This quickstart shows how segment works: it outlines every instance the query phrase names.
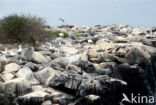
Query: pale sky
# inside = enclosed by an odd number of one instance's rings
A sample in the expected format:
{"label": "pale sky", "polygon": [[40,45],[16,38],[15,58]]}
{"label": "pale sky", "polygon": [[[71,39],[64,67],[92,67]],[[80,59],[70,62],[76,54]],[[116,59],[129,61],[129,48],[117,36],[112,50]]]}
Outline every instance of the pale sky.
{"label": "pale sky", "polygon": [[0,18],[1,18],[10,14],[18,13],[19,14],[30,14],[38,16],[43,18],[48,22],[46,23],[52,26],[56,25],[60,25],[62,23],[57,19],[59,18],[63,18],[66,22],[68,24],[72,24],[82,26],[93,26],[99,24],[103,25],[112,24],[121,24],[126,25],[126,24],[137,27],[152,27],[156,26],[156,0],[0,0]]}

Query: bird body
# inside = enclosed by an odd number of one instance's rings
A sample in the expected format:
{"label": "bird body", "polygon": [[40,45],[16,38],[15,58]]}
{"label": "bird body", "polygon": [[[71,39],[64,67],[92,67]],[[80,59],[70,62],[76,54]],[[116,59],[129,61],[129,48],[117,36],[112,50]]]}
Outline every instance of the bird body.
{"label": "bird body", "polygon": [[19,45],[19,48],[17,52],[18,52],[18,54],[22,52],[22,45]]}
{"label": "bird body", "polygon": [[58,19],[58,20],[64,23],[65,23],[65,20],[61,18]]}
{"label": "bird body", "polygon": [[0,53],[3,54],[7,54],[8,53],[8,49],[6,48],[5,47],[5,51],[1,51]]}
{"label": "bird body", "polygon": [[92,43],[94,42],[90,39],[89,38],[88,43]]}

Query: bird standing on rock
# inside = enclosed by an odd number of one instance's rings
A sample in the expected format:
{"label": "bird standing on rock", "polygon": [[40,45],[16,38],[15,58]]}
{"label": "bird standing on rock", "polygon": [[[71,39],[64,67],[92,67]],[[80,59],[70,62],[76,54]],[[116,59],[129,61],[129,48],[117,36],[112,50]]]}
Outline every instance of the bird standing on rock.
{"label": "bird standing on rock", "polygon": [[19,55],[22,51],[22,45],[19,45],[18,53]]}
{"label": "bird standing on rock", "polygon": [[6,48],[5,47],[5,51],[0,51],[1,54],[7,54],[8,53],[8,49]]}
{"label": "bird standing on rock", "polygon": [[92,44],[94,42],[90,39],[89,38],[88,43]]}

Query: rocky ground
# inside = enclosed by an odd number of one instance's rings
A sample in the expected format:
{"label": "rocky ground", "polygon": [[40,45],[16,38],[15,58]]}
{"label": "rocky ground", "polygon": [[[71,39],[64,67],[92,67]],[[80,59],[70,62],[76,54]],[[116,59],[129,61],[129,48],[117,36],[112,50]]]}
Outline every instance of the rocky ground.
{"label": "rocky ground", "polygon": [[[128,26],[116,25],[101,26],[99,25],[91,28],[87,27],[80,27],[67,25],[58,26],[49,28],[48,30],[60,30],[68,33],[72,38],[64,38],[62,33],[58,38],[50,42],[40,43],[40,46],[35,48],[31,47],[25,48],[21,51],[14,54],[3,51],[1,51],[0,58],[0,105],[11,105],[12,101],[18,105],[126,105],[129,103],[120,103],[123,97],[123,92],[130,98],[131,93],[143,95],[156,97],[156,28],[136,28]],[[75,37],[74,34],[83,34],[83,37]]]}

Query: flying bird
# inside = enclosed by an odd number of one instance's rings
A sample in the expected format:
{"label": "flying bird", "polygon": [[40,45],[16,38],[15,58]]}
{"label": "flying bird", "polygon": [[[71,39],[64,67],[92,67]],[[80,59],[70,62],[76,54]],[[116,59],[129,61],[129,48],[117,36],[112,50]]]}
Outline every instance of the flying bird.
{"label": "flying bird", "polygon": [[65,23],[65,20],[61,18],[58,19],[58,20],[64,23]]}

